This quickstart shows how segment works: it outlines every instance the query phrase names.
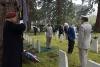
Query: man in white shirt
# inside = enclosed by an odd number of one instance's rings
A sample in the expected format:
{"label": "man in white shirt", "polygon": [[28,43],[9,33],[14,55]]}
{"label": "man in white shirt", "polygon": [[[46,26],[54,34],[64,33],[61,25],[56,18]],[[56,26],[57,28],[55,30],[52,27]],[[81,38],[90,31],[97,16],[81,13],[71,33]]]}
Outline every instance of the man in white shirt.
{"label": "man in white shirt", "polygon": [[46,28],[46,48],[49,49],[50,49],[51,40],[52,38],[53,32],[52,28],[50,24],[48,24]]}
{"label": "man in white shirt", "polygon": [[91,24],[88,23],[88,18],[87,17],[83,17],[81,18],[82,22],[81,20],[82,23],[79,28],[78,42],[79,51],[79,55],[80,59],[81,67],[86,67],[87,61],[87,52],[90,44],[91,38],[91,34],[92,28]]}

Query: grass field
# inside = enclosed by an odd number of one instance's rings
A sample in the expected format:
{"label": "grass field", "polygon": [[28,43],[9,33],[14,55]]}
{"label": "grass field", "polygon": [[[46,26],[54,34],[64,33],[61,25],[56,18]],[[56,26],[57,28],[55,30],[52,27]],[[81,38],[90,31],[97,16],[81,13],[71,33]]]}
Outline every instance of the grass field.
{"label": "grass field", "polygon": [[[58,53],[59,49],[63,50],[67,52],[67,41],[64,39],[61,43],[60,40],[55,37],[53,37],[51,45],[52,47],[52,49],[48,50],[45,49],[45,34],[43,33],[40,34],[42,35],[34,36],[32,35],[34,34],[27,34],[29,35],[33,38],[36,43],[37,38],[39,40],[42,48],[40,49],[42,49],[40,53],[36,53],[36,54],[41,62],[39,63],[35,63],[31,62],[23,63],[23,67],[58,67]],[[79,63],[80,65],[79,60],[79,55],[78,54],[77,41],[75,45],[74,51],[70,57],[69,60],[69,67],[79,67]],[[91,51],[89,51],[88,55],[88,59],[91,59],[99,63],[100,63],[100,53],[98,54],[95,53]]]}

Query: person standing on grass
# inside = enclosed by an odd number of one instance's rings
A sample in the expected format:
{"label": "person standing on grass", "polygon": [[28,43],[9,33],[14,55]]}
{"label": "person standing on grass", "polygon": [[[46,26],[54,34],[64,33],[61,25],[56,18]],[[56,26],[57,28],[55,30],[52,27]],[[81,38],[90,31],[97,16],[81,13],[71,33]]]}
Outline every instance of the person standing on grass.
{"label": "person standing on grass", "polygon": [[34,32],[35,37],[36,36],[38,31],[38,29],[35,25],[33,28]]}
{"label": "person standing on grass", "polygon": [[51,25],[49,23],[46,28],[46,48],[49,49],[51,48],[50,44],[51,46],[51,41],[53,33],[53,30]]}
{"label": "person standing on grass", "polygon": [[91,34],[92,28],[91,24],[88,23],[88,18],[86,17],[82,17],[81,20],[82,23],[79,28],[78,40],[79,54],[80,61],[81,65],[80,63],[81,67],[86,67],[87,63],[87,54],[90,43],[91,39]]}
{"label": "person standing on grass", "polygon": [[68,27],[67,35],[68,37],[68,54],[72,54],[74,48],[75,40],[75,31],[72,25]]}
{"label": "person standing on grass", "polygon": [[7,12],[6,16],[6,20],[4,24],[3,35],[3,49],[4,47],[3,52],[4,50],[3,55],[3,63],[2,67],[22,67],[22,59],[23,45],[23,33],[25,29],[25,24],[24,23],[20,23],[16,20],[18,20],[17,13],[14,11],[10,11],[8,12]]}
{"label": "person standing on grass", "polygon": [[63,25],[59,25],[58,32],[59,30],[59,36],[60,42],[62,42],[64,34],[64,29]]}

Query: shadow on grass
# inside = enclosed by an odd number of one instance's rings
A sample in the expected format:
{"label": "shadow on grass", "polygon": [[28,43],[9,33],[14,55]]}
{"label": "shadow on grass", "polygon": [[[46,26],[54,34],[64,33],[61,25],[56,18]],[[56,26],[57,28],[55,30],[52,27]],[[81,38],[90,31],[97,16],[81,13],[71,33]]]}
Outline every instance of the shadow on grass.
{"label": "shadow on grass", "polygon": [[45,47],[42,46],[41,48],[41,52],[47,52],[58,51],[59,48],[57,47],[52,47],[49,49]]}

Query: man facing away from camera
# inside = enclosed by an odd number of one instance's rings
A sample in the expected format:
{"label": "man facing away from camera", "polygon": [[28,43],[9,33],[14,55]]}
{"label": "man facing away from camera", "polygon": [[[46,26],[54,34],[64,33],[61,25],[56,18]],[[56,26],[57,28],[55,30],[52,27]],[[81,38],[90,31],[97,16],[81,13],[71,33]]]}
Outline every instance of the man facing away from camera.
{"label": "man facing away from camera", "polygon": [[79,54],[80,61],[81,65],[80,63],[81,67],[86,67],[87,63],[87,56],[88,50],[90,43],[91,39],[91,35],[92,27],[90,23],[89,25],[88,18],[86,17],[82,17],[81,20],[81,24],[79,28],[78,40]]}

